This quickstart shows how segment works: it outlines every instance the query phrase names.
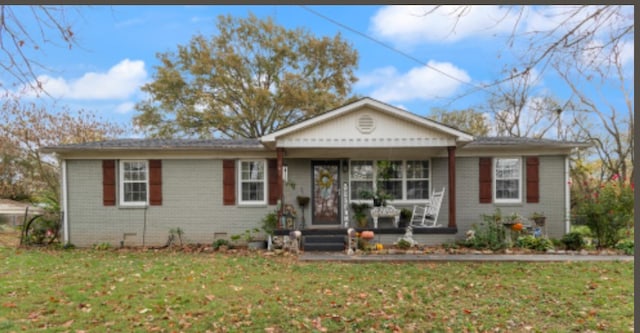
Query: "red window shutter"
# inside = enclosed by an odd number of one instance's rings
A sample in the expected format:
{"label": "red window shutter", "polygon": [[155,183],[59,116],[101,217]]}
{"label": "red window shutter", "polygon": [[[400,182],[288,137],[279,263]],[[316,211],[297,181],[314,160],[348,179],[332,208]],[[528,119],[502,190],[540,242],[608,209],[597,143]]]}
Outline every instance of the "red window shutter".
{"label": "red window shutter", "polygon": [[162,205],[162,160],[149,160],[149,193],[150,205]]}
{"label": "red window shutter", "polygon": [[268,159],[268,187],[269,185],[268,193],[269,197],[268,198],[268,205],[275,205],[279,199],[278,183],[277,160],[275,159]]}
{"label": "red window shutter", "polygon": [[236,187],[235,182],[236,178],[235,174],[236,166],[235,160],[223,160],[223,205],[236,205],[236,197],[235,195],[236,191]]}
{"label": "red window shutter", "polygon": [[103,182],[103,206],[114,206],[116,203],[116,183],[115,164],[115,160],[102,160]]}
{"label": "red window shutter", "polygon": [[492,158],[479,158],[479,203],[492,203]]}
{"label": "red window shutter", "polygon": [[527,157],[526,162],[526,189],[527,203],[539,203],[539,157]]}

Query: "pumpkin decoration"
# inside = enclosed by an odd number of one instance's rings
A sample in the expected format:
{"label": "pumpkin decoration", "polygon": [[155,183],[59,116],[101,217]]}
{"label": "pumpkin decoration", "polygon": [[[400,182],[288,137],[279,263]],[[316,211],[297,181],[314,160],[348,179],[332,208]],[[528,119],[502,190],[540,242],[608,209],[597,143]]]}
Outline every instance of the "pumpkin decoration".
{"label": "pumpkin decoration", "polygon": [[514,224],[513,224],[511,228],[512,228],[513,231],[520,231],[524,228],[523,227],[522,223],[516,223]]}
{"label": "pumpkin decoration", "polygon": [[372,231],[362,231],[360,234],[360,236],[362,239],[369,240],[374,238],[374,232]]}
{"label": "pumpkin decoration", "polygon": [[384,248],[383,244],[379,243],[376,243],[375,248],[376,246],[376,250],[380,251],[384,249]]}

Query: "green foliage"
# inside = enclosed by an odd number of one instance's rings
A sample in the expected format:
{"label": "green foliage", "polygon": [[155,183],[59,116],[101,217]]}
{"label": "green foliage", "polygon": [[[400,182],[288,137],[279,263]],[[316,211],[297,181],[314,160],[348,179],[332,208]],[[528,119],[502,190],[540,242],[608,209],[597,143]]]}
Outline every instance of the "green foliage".
{"label": "green foliage", "polygon": [[410,209],[406,208],[402,208],[400,214],[400,219],[406,221],[407,221],[412,217],[413,211]]}
{"label": "green foliage", "polygon": [[431,117],[435,120],[450,126],[461,130],[476,136],[488,136],[490,127],[485,117],[482,112],[479,112],[472,109],[454,110],[448,110],[436,108],[431,110]]}
{"label": "green foliage", "polygon": [[60,186],[59,178],[60,172],[57,159],[41,150],[47,146],[96,141],[119,135],[124,132],[120,125],[107,122],[101,119],[94,113],[82,110],[72,111],[65,107],[54,111],[44,106],[40,106],[32,102],[28,102],[17,98],[5,98],[0,101],[0,197],[4,197],[19,199],[28,199],[33,202],[45,202],[47,210],[58,215]]}
{"label": "green foliage", "polygon": [[586,224],[589,228],[599,248],[613,247],[624,237],[623,230],[632,226],[633,222],[633,207],[634,203],[633,186],[625,182],[619,182],[615,176],[614,179],[603,184],[599,187],[586,192],[583,198],[579,202],[577,209],[577,213],[583,216],[586,220]]}
{"label": "green foliage", "polygon": [[219,16],[216,26],[217,34],[209,38],[202,35],[195,35],[187,45],[179,45],[176,52],[158,53],[160,66],[156,67],[153,81],[143,86],[141,90],[149,94],[149,99],[135,105],[139,113],[134,120],[136,125],[147,129],[151,136],[167,137],[178,136],[212,137],[217,134],[229,137],[256,138],[334,108],[345,103],[353,84],[357,79],[353,73],[358,61],[357,51],[339,35],[319,38],[302,29],[288,29],[278,25],[270,18],[262,20],[251,14],[246,18],[235,18],[231,16]]}
{"label": "green foliage", "polygon": [[634,240],[630,239],[620,240],[615,246],[615,250],[616,249],[623,251],[625,254],[629,255],[633,255],[634,253]]}
{"label": "green foliage", "polygon": [[182,237],[184,233],[182,229],[178,227],[179,228],[174,228],[170,229],[169,234],[167,245],[171,245],[175,243],[176,243],[176,238],[179,242],[180,247],[181,246],[183,245],[183,241]]}
{"label": "green foliage", "polygon": [[261,240],[263,239],[259,228],[255,227],[257,228],[248,229],[243,232],[244,233],[233,235],[231,237],[232,241],[236,242],[241,239],[245,241],[246,242],[250,242],[254,241]]}
{"label": "green foliage", "polygon": [[481,223],[472,225],[473,237],[471,237],[465,241],[465,246],[477,249],[484,249],[497,250],[505,248],[507,245],[505,241],[506,240],[504,227],[502,223],[502,214],[499,208],[492,214],[485,214],[481,215],[482,221]]}
{"label": "green foliage", "polygon": [[363,203],[352,202],[351,207],[354,212],[354,218],[358,224],[359,227],[366,227],[367,223],[367,209],[371,208],[371,206],[367,203]]}
{"label": "green foliage", "polygon": [[268,235],[273,235],[278,226],[278,217],[277,212],[270,212],[263,217],[262,222],[262,230]]}
{"label": "green foliage", "polygon": [[45,213],[45,215],[32,217],[23,228],[25,228],[21,242],[25,245],[48,245],[54,243],[58,238],[60,227],[60,222],[57,220],[58,214]]}
{"label": "green foliage", "polygon": [[578,232],[572,232],[565,234],[561,239],[561,241],[564,245],[567,250],[580,250],[584,248],[586,244],[585,240],[582,233]]}
{"label": "green foliage", "polygon": [[96,250],[105,251],[111,249],[111,244],[106,242],[102,242],[104,243],[95,244],[93,245],[93,249]]}
{"label": "green foliage", "polygon": [[516,242],[516,246],[522,248],[529,249],[537,251],[544,251],[549,250],[554,248],[554,244],[550,239],[543,237],[536,237],[532,235],[525,235],[517,238]]}
{"label": "green foliage", "polygon": [[218,250],[221,246],[226,246],[228,247],[230,245],[228,240],[224,239],[217,239],[217,240],[213,242],[212,246],[214,250]]}
{"label": "green foliage", "polygon": [[411,244],[410,242],[404,239],[400,239],[395,245],[397,248],[405,250],[410,249],[412,245]]}

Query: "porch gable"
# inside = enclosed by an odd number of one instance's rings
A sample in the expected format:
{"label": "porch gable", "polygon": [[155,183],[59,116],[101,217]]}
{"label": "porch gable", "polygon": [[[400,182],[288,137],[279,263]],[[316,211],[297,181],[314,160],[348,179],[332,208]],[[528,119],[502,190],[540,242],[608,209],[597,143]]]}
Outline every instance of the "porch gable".
{"label": "porch gable", "polygon": [[456,146],[460,143],[464,144],[473,140],[472,136],[434,121],[421,117],[407,111],[388,105],[369,98],[366,98],[267,135],[261,138],[261,142],[266,146],[272,148],[388,148],[415,147],[445,147]]}

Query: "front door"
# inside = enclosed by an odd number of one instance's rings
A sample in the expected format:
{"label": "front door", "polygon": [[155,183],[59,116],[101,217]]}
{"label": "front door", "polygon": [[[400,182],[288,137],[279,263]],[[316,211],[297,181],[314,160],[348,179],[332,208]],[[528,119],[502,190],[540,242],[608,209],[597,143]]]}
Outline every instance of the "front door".
{"label": "front door", "polygon": [[312,161],[313,176],[312,221],[312,225],[335,226],[340,226],[340,196],[339,161]]}

